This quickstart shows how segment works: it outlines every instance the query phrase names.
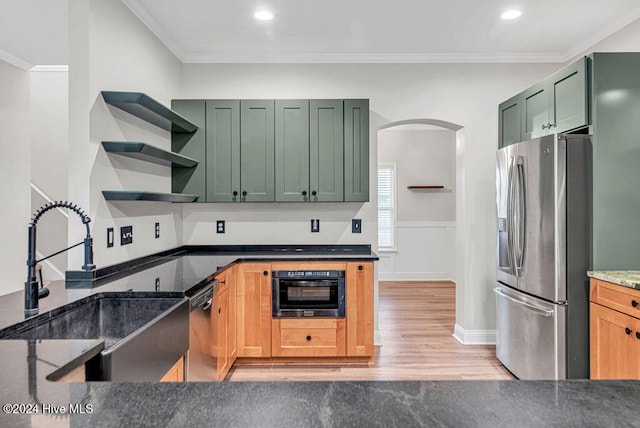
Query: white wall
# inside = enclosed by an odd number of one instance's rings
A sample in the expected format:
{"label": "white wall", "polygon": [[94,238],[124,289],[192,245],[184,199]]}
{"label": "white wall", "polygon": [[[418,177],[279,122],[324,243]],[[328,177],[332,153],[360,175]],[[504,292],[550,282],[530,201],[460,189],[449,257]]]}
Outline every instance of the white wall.
{"label": "white wall", "polygon": [[[105,103],[100,94],[102,90],[130,91],[143,92],[167,106],[176,97],[181,80],[181,63],[122,2],[109,0],[69,0],[70,78],[70,154],[69,197],[88,211],[93,221],[91,227],[94,240],[94,258],[98,267],[108,265],[179,246],[182,238],[181,207],[175,204],[148,202],[110,203],[104,200],[101,190],[143,190],[163,192],[171,192],[171,168],[114,155],[106,155],[100,141],[137,141],[149,143],[161,148],[170,149],[170,133],[147,123]],[[133,244],[120,246],[118,236],[120,226],[133,225]],[[75,243],[83,235],[81,222],[71,219],[69,225],[69,243]],[[83,262],[82,253],[79,249],[69,256],[69,268],[79,269]],[[116,232],[116,246],[106,249],[106,227],[114,227]],[[160,239],[154,239],[154,222],[160,222]]]}
{"label": "white wall", "polygon": [[[30,92],[31,168],[31,183],[44,193],[45,197],[36,190],[31,190],[31,213],[51,200],[68,200],[68,149],[69,143],[68,114],[68,71],[31,71],[29,75],[31,88]],[[41,255],[48,255],[67,247],[68,221],[68,213],[64,210],[51,210],[38,222],[37,249]],[[62,279],[67,266],[67,252],[42,262],[44,280]]]}
{"label": "white wall", "polygon": [[[378,163],[394,163],[396,167],[396,197],[397,203],[396,246],[394,251],[380,251],[379,276],[380,280],[455,280],[455,262],[456,158],[455,132],[448,130],[430,130],[391,128],[379,132],[378,145]],[[445,189],[431,190],[408,190],[409,185],[442,185]]]}
{"label": "white wall", "polygon": [[[495,152],[497,145],[497,107],[499,103],[531,85],[559,68],[559,64],[185,64],[183,68],[183,88],[180,98],[370,98],[371,127],[377,129],[386,123],[415,118],[439,119],[462,125],[464,130],[458,132],[456,146],[457,163],[464,174],[458,177],[456,186],[462,208],[458,210],[457,231],[466,245],[458,246],[457,265],[464,272],[456,278],[460,293],[457,297],[457,322],[468,330],[482,330],[493,329],[495,324],[494,300],[491,291],[495,277],[494,231],[495,205]],[[190,226],[191,207],[184,207],[185,232]],[[372,201],[362,207],[375,218],[376,202]],[[371,148],[377,147],[377,132],[371,133]],[[376,247],[377,236],[370,235],[370,242]],[[250,240],[250,233],[238,237],[244,241]],[[259,222],[258,214],[250,221]],[[209,219],[218,214],[212,210]]]}
{"label": "white wall", "polygon": [[615,33],[586,49],[578,55],[569,60],[568,63],[572,63],[578,58],[596,52],[636,52],[640,51],[640,18],[624,27]]}
{"label": "white wall", "polygon": [[2,241],[0,245],[0,295],[23,289],[26,277],[27,243],[27,229],[30,217],[30,142],[29,109],[30,90],[28,72],[0,60],[0,179],[1,199],[4,203],[0,213],[0,236]]}

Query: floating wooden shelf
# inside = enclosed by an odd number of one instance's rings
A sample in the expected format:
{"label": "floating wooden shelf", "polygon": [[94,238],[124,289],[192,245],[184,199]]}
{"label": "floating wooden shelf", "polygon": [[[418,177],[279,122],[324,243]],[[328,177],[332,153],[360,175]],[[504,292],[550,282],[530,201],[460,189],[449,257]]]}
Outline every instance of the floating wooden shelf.
{"label": "floating wooden shelf", "polygon": [[412,186],[407,186],[407,189],[411,189],[409,190],[416,189],[444,189],[444,186],[440,185],[430,186],[426,186],[414,185]]}
{"label": "floating wooden shelf", "polygon": [[152,124],[168,131],[187,133],[192,133],[199,128],[179,114],[165,106],[143,93],[137,92],[107,91],[102,91],[101,93],[106,103],[110,104]]}
{"label": "floating wooden shelf", "polygon": [[198,164],[198,161],[188,157],[158,148],[148,144],[140,142],[125,142],[103,141],[102,144],[106,152],[122,155],[145,161],[167,166],[184,167],[192,167]]}
{"label": "floating wooden shelf", "polygon": [[199,196],[195,195],[174,193],[161,193],[141,191],[115,190],[103,190],[102,192],[106,200],[111,201],[157,201],[181,203],[195,202]]}

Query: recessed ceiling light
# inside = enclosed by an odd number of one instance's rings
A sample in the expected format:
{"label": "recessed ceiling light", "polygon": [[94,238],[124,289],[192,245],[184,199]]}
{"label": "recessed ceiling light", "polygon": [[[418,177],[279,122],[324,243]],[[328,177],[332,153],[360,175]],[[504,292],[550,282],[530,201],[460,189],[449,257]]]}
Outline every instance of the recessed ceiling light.
{"label": "recessed ceiling light", "polygon": [[272,20],[274,16],[271,12],[264,10],[259,10],[261,11],[257,11],[254,15],[255,18],[259,20],[266,21]]}
{"label": "recessed ceiling light", "polygon": [[509,10],[502,13],[501,18],[504,20],[512,20],[517,18],[521,16],[522,12],[519,10]]}

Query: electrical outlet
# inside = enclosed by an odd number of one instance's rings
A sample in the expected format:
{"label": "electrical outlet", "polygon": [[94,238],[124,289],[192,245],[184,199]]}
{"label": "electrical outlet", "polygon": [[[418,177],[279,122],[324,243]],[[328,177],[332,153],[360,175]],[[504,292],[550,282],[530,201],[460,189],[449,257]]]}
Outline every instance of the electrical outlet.
{"label": "electrical outlet", "polygon": [[120,228],[121,245],[125,245],[130,244],[133,242],[133,237],[132,226],[126,226]]}
{"label": "electrical outlet", "polygon": [[219,234],[224,234],[225,232],[225,221],[223,220],[217,220],[216,223],[216,232]]}
{"label": "electrical outlet", "polygon": [[352,233],[361,233],[361,219],[352,219]]}
{"label": "electrical outlet", "polygon": [[316,233],[320,231],[320,220],[318,219],[312,219],[311,222],[311,231],[312,233]]}
{"label": "electrical outlet", "polygon": [[157,240],[160,236],[160,223],[156,222],[155,225],[155,237]]}
{"label": "electrical outlet", "polygon": [[114,246],[114,228],[112,227],[108,228],[107,229],[107,248],[110,248]]}

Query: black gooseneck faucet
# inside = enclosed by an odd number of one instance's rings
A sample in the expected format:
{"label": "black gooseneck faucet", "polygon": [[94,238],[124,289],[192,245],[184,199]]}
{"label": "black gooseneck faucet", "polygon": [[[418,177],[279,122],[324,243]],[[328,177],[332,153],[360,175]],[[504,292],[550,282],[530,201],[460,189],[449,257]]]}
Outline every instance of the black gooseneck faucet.
{"label": "black gooseneck faucet", "polygon": [[[25,304],[24,311],[25,317],[37,315],[39,311],[38,299],[48,296],[49,290],[43,287],[39,288],[36,265],[40,262],[64,252],[79,245],[84,244],[84,264],[81,268],[85,271],[94,271],[96,267],[93,261],[92,239],[90,233],[89,224],[91,220],[89,216],[75,204],[65,201],[55,201],[40,208],[35,212],[28,228],[28,257],[27,261],[28,271],[27,280],[25,283]],[[43,214],[54,208],[66,208],[74,212],[81,218],[82,222],[86,227],[86,235],[83,241],[36,261],[36,227],[37,223]]]}

